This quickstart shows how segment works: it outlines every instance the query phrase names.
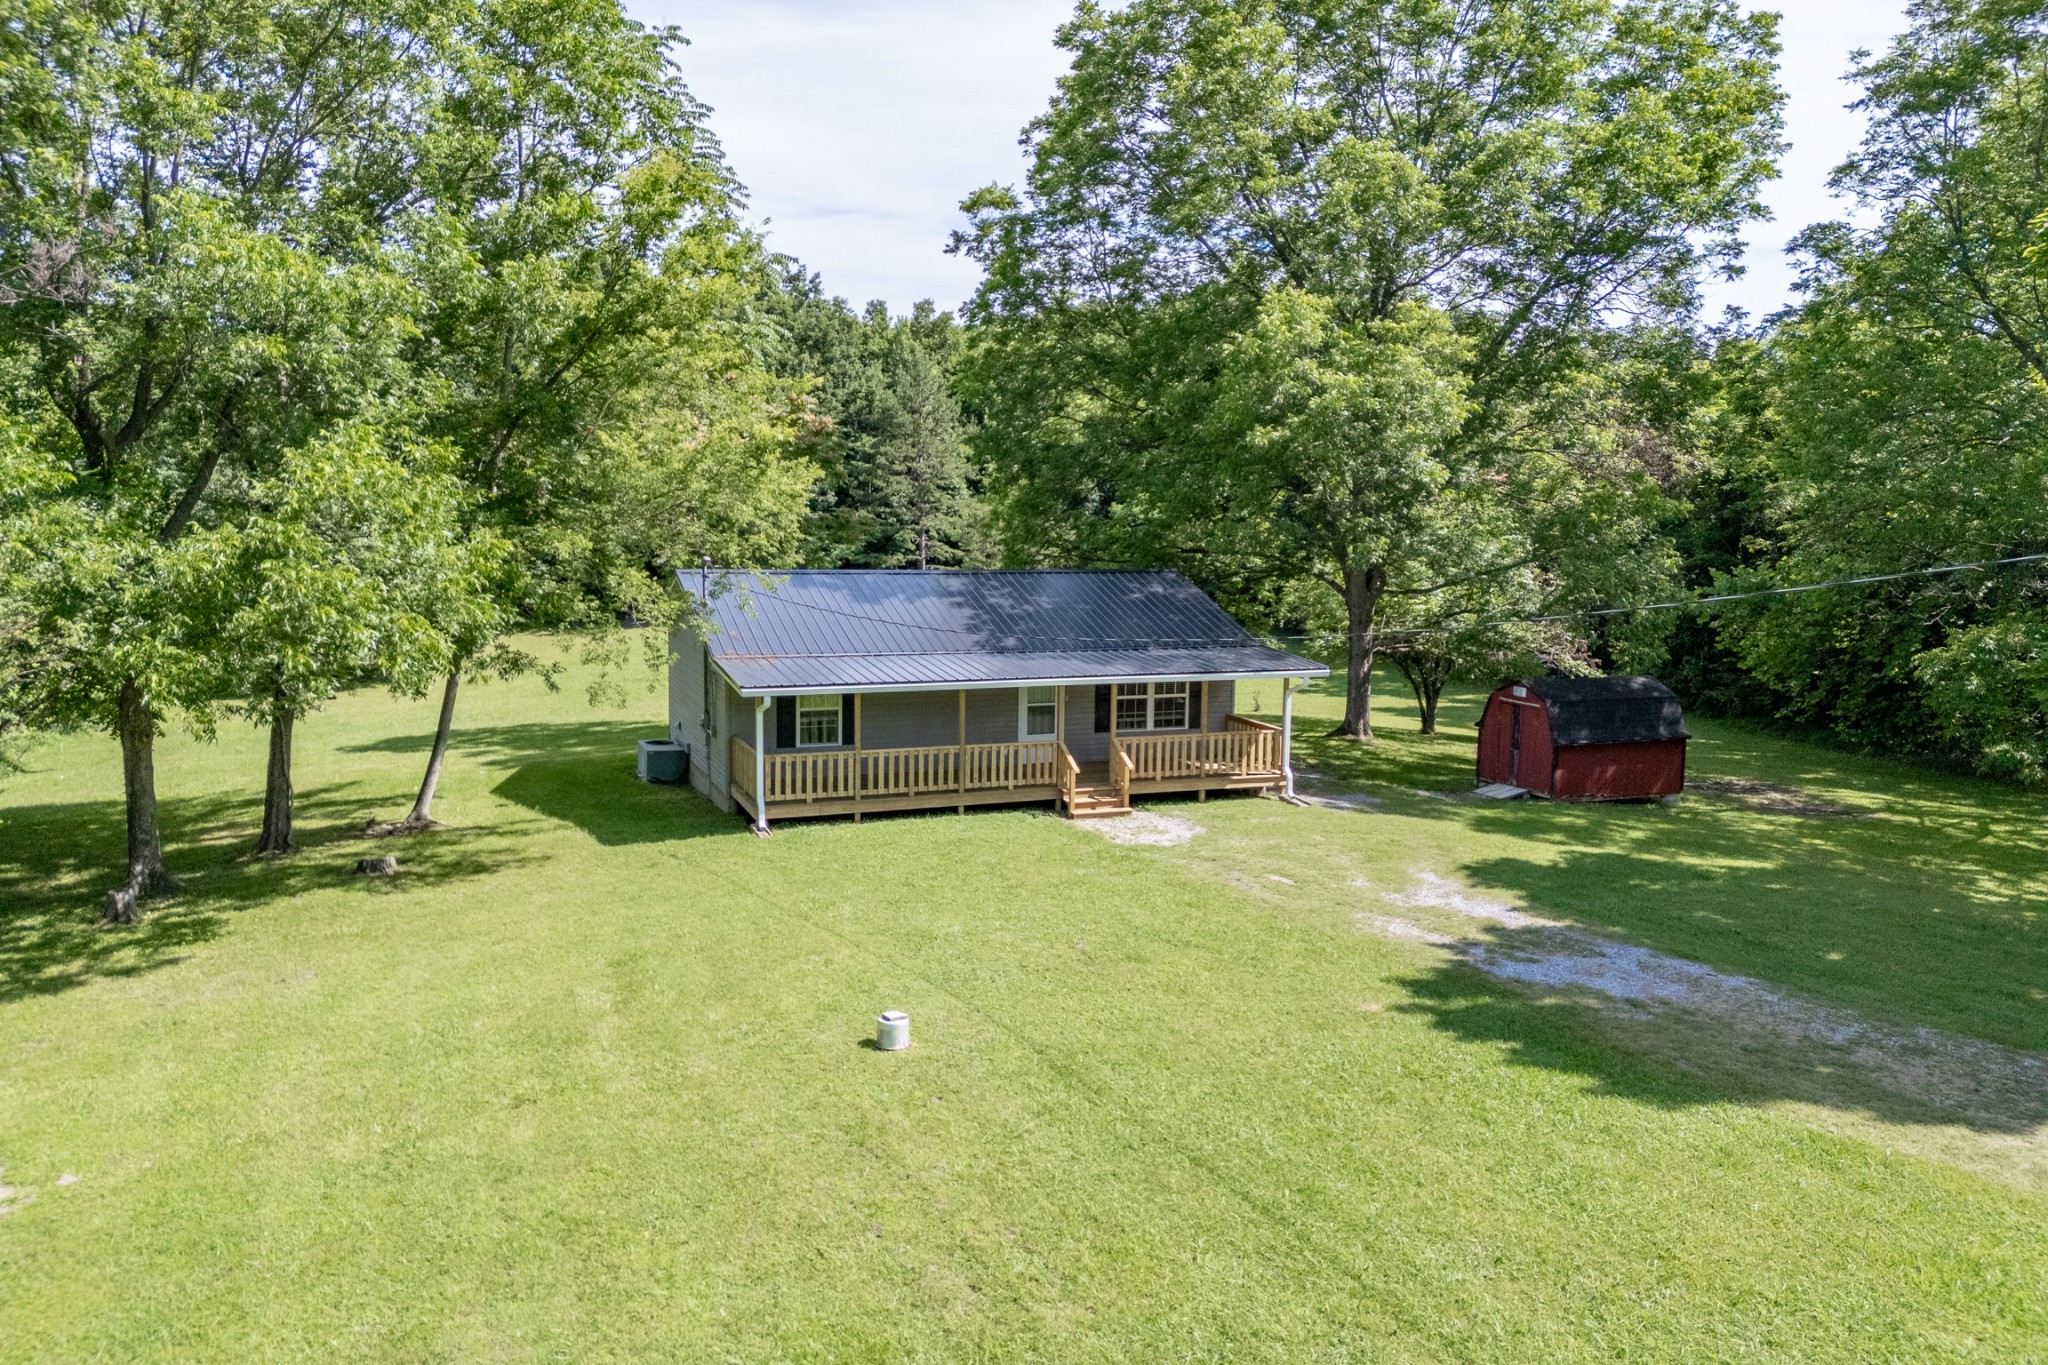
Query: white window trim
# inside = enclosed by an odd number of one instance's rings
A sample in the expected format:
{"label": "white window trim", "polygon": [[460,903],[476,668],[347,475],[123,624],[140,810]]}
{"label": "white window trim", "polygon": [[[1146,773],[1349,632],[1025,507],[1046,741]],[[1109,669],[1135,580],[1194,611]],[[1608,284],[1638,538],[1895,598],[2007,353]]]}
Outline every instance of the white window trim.
{"label": "white window trim", "polygon": [[[845,747],[843,694],[824,694],[820,695],[801,695],[796,698],[796,748],[801,749],[828,749]],[[807,742],[804,737],[804,715],[807,705],[814,712],[823,712],[828,708],[815,704],[829,700],[834,717],[833,728],[835,737],[831,741]]]}
{"label": "white window trim", "polygon": [[[1041,685],[1018,687],[1018,735],[1020,743],[1047,743],[1058,739],[1060,688]],[[1042,735],[1032,735],[1029,730],[1030,692],[1041,689],[1052,693],[1053,720],[1052,729]]]}
{"label": "white window trim", "polygon": [[[1111,697],[1114,728],[1117,733],[1194,733],[1199,692],[1193,682],[1114,683]],[[1186,709],[1182,725],[1162,727],[1155,724],[1157,703],[1161,686],[1184,688],[1178,695],[1186,701]],[[1144,719],[1143,725],[1126,725],[1121,718],[1121,702],[1139,699],[1124,696],[1121,692],[1124,687],[1143,687]]]}

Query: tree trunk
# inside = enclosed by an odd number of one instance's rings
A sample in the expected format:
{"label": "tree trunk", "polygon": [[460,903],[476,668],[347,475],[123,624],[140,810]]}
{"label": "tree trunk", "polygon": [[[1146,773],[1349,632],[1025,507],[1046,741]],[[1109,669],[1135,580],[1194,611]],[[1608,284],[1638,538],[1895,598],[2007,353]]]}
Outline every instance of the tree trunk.
{"label": "tree trunk", "polygon": [[1384,565],[1376,564],[1363,567],[1347,567],[1344,573],[1344,593],[1347,617],[1346,711],[1342,722],[1332,733],[1333,737],[1347,737],[1364,741],[1373,739],[1370,714],[1372,671],[1377,643],[1373,624],[1388,581]]}
{"label": "tree trunk", "polygon": [[1436,734],[1439,702],[1444,683],[1439,680],[1425,680],[1417,690],[1417,696],[1421,722],[1420,733],[1426,736]]}
{"label": "tree trunk", "polygon": [[450,738],[460,679],[459,664],[446,679],[436,732],[426,770],[413,807],[403,822],[406,826],[427,827],[433,824],[432,807]]}
{"label": "tree trunk", "polygon": [[117,728],[122,750],[127,832],[127,880],[125,889],[109,900],[108,918],[116,922],[133,922],[136,902],[151,894],[174,892],[179,886],[164,864],[154,777],[153,750],[156,719],[152,705],[137,679],[125,679],[119,696]]}
{"label": "tree trunk", "polygon": [[280,710],[272,721],[262,831],[255,851],[259,854],[282,854],[294,851],[293,830],[292,740],[295,717],[289,710]]}
{"label": "tree trunk", "polygon": [[929,566],[929,531],[920,525],[916,535],[916,542],[918,565],[919,570],[927,570]]}

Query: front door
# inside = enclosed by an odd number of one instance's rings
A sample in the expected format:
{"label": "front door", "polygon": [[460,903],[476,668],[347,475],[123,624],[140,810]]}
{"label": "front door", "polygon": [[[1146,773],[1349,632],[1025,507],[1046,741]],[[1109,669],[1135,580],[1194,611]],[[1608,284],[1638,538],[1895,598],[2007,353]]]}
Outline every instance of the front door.
{"label": "front door", "polygon": [[1511,706],[1510,745],[1510,770],[1509,779],[1510,785],[1519,786],[1520,735],[1522,708],[1518,706]]}

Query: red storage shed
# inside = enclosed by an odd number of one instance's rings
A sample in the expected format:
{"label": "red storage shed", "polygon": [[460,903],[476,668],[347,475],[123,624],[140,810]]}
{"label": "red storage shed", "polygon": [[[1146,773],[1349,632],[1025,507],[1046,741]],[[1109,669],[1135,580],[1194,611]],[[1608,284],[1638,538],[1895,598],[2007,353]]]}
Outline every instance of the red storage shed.
{"label": "red storage shed", "polygon": [[1503,686],[1490,696],[1480,722],[1477,771],[1481,784],[1502,783],[1561,800],[1643,800],[1675,795],[1683,789],[1686,742],[1689,738],[1679,700],[1665,684],[1646,677],[1536,679]]}

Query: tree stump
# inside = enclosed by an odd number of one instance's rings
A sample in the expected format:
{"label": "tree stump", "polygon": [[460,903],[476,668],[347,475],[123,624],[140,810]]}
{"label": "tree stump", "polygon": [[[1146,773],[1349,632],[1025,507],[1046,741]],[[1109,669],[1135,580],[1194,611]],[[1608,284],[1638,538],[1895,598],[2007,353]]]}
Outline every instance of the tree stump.
{"label": "tree stump", "polygon": [[138,892],[136,887],[130,885],[108,891],[104,900],[103,922],[114,925],[132,925],[138,922]]}

